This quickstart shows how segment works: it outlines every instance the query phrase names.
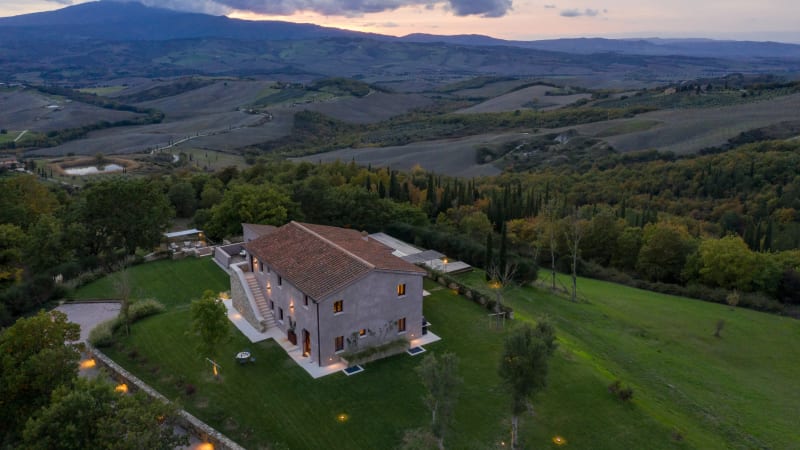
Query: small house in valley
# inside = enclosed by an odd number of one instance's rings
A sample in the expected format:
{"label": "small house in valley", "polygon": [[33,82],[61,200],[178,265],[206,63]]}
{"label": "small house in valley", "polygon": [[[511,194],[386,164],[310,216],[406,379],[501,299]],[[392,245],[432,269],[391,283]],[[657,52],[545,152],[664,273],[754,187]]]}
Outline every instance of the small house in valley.
{"label": "small house in valley", "polygon": [[393,249],[364,233],[350,229],[295,222],[277,228],[244,227],[246,262],[232,266],[231,289],[233,305],[250,324],[263,331],[276,326],[310,361],[321,366],[342,362],[366,349],[381,347],[406,348],[410,342],[423,334],[423,284],[424,270],[392,254]]}

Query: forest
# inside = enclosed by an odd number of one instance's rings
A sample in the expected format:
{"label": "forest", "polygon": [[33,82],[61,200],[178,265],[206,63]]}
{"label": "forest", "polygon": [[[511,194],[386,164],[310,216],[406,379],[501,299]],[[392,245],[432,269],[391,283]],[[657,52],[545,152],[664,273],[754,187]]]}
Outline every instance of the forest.
{"label": "forest", "polygon": [[[213,173],[178,171],[170,175],[125,175],[93,182],[81,189],[58,185],[32,175],[4,174],[0,179],[0,243],[0,318],[4,325],[52,300],[69,295],[69,290],[126,261],[140,261],[160,243],[161,235],[174,217],[188,219],[215,243],[240,234],[242,222],[279,225],[292,220],[355,228],[373,232],[383,230],[421,246],[433,248],[482,268],[513,266],[518,282],[532,282],[543,269],[571,272],[654,290],[796,316],[800,299],[800,227],[798,223],[800,188],[798,141],[770,141],[743,145],[725,152],[681,158],[613,155],[596,161],[589,170],[563,166],[486,178],[462,179],[433,174],[419,167],[409,172],[344,163],[316,164],[263,159],[243,171],[232,167]],[[65,282],[59,285],[52,280],[59,274]]]}

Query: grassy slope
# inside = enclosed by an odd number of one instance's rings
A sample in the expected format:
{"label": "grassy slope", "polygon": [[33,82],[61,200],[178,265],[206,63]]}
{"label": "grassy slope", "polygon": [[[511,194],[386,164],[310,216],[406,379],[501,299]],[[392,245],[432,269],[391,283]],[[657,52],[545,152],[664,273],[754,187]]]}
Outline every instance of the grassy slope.
{"label": "grassy slope", "polygon": [[[556,324],[560,346],[552,360],[548,388],[532,400],[536,415],[523,417],[523,437],[531,448],[550,447],[553,435],[564,436],[573,448],[791,448],[800,438],[795,426],[800,396],[793,387],[800,374],[800,324],[790,319],[681,298],[667,296],[582,278],[578,284],[587,302],[575,304],[536,288],[512,289],[505,295],[519,318],[507,327],[548,316]],[[252,345],[238,333],[220,350],[223,382],[212,381],[207,363],[195,352],[195,340],[187,332],[190,320],[187,304],[205,289],[227,290],[227,276],[209,261],[188,259],[180,262],[164,261],[131,268],[136,296],[157,298],[169,306],[168,312],[135,324],[132,335],[107,353],[148,382],[248,448],[283,442],[291,448],[393,448],[406,429],[424,426],[428,415],[421,401],[422,388],[413,370],[421,359],[402,355],[367,365],[367,371],[352,378],[337,374],[314,381],[270,341]],[[425,315],[444,340],[427,348],[435,352],[452,351],[459,355],[464,386],[448,448],[486,448],[506,437],[508,401],[495,371],[505,332],[490,329],[485,310],[446,289],[427,283],[433,295],[425,299]],[[617,401],[605,389],[614,378],[634,387],[636,397],[629,405]],[[80,289],[78,298],[113,297],[112,283],[108,277]],[[248,347],[258,359],[255,365],[237,366],[228,356]],[[721,338],[712,337],[717,319],[727,321]],[[481,272],[463,276],[471,284],[483,284]],[[187,397],[181,383],[193,384],[198,392]],[[340,412],[350,416],[344,424],[335,419]]]}
{"label": "grassy slope", "polygon": [[[580,279],[579,290],[590,302],[575,304],[540,290],[519,288],[507,293],[508,300],[522,320],[548,315],[557,326],[560,342],[569,359],[581,360],[593,366],[603,384],[618,378],[635,388],[634,407],[683,436],[688,444],[696,448],[790,448],[800,442],[796,419],[800,413],[800,395],[794,386],[800,374],[800,323],[794,320],[756,312],[638,290],[594,280]],[[718,319],[726,320],[721,339],[712,336]],[[480,273],[465,276],[473,284],[482,283]],[[561,389],[554,375],[551,389]],[[543,431],[536,429],[534,437]]]}

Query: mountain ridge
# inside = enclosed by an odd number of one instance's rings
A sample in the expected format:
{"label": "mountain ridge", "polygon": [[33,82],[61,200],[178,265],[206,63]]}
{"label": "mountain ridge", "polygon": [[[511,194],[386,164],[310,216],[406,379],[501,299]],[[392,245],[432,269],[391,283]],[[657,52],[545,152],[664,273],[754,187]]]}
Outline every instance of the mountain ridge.
{"label": "mountain ridge", "polygon": [[734,58],[785,58],[800,59],[800,45],[796,44],[766,41],[739,41],[698,38],[675,39],[661,38],[641,38],[613,39],[597,37],[565,38],[527,41],[502,39],[478,34],[452,35],[439,35],[415,33],[400,37],[320,26],[315,24],[278,21],[251,21],[199,13],[185,12],[162,8],[149,7],[137,2],[121,2],[99,1],[79,4],[52,11],[0,18],[0,39],[27,39],[46,40],[51,39],[146,40],[153,41],[183,39],[214,38],[254,41],[287,40],[302,40],[343,37],[417,43],[432,43],[476,47],[504,46],[546,51],[579,54],[616,53],[629,55],[717,57]]}

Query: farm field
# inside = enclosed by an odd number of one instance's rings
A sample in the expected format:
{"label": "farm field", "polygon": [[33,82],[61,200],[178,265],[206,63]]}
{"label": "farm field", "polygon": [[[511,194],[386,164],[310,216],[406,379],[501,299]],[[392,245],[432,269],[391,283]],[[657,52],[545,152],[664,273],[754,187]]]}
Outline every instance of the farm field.
{"label": "farm field", "polygon": [[394,94],[374,91],[362,98],[352,97],[339,97],[328,101],[303,104],[292,106],[291,110],[297,112],[304,110],[315,111],[346,122],[357,123],[377,123],[408,112],[413,109],[423,107],[432,103],[431,99],[418,94]]}
{"label": "farm field", "polygon": [[512,133],[479,135],[462,138],[420,142],[401,146],[350,148],[298,158],[297,160],[330,162],[338,160],[345,161],[355,160],[357,164],[377,166],[389,166],[396,169],[409,170],[418,165],[427,170],[450,175],[469,177],[474,176],[497,175],[502,171],[491,164],[476,164],[476,149],[483,145],[497,145],[525,137],[525,133]]}
{"label": "farm field", "polygon": [[559,90],[550,86],[539,85],[529,87],[517,90],[495,97],[476,105],[457,111],[456,113],[466,114],[473,113],[491,113],[506,112],[521,109],[525,109],[548,110],[560,108],[571,104],[581,99],[587,99],[592,96],[588,94],[556,95],[547,95],[548,92],[556,92]]}
{"label": "farm field", "polygon": [[530,82],[530,80],[518,79],[516,80],[506,80],[490,82],[480,87],[460,89],[452,92],[453,95],[466,98],[477,98],[493,98],[507,93]]}
{"label": "farm field", "polygon": [[601,137],[609,127],[624,126],[619,124],[632,122],[653,121],[662,122],[659,126],[648,129],[604,137],[617,151],[624,152],[651,149],[657,149],[661,151],[671,151],[677,154],[690,154],[705,148],[724,144],[730,139],[745,131],[785,121],[796,116],[796,111],[800,110],[800,94],[795,94],[761,102],[757,102],[725,107],[664,110],[642,114],[633,119],[623,119],[615,121],[581,125],[573,127],[582,134]]}
{"label": "farm field", "polygon": [[35,90],[18,88],[0,90],[0,122],[4,128],[20,130],[29,130],[37,132],[44,132],[68,128],[75,128],[103,121],[113,122],[143,116],[136,113],[106,109],[75,101],[70,101],[61,97],[45,95]]}
{"label": "farm field", "polygon": [[126,89],[126,86],[120,85],[113,85],[111,86],[104,86],[98,87],[77,89],[81,92],[93,94],[100,96],[111,96],[120,92]]}

